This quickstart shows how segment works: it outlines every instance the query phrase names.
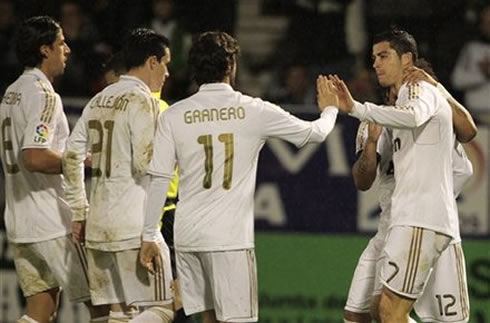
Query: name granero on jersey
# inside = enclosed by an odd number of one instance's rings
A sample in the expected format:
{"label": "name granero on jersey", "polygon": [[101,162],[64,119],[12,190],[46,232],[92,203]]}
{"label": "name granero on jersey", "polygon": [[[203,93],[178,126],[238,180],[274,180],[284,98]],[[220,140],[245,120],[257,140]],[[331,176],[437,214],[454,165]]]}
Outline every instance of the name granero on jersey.
{"label": "name granero on jersey", "polygon": [[96,108],[109,109],[114,109],[120,111],[126,111],[129,101],[125,96],[108,96],[102,95],[97,97],[91,102],[90,107],[92,109]]}
{"label": "name granero on jersey", "polygon": [[184,114],[184,123],[189,124],[207,122],[220,121],[241,120],[245,119],[246,115],[244,107],[225,107],[223,108],[210,108],[198,109],[186,110]]}
{"label": "name granero on jersey", "polygon": [[21,101],[22,97],[22,95],[20,92],[16,92],[8,91],[10,92],[6,92],[1,98],[1,102],[2,104],[11,105],[19,105]]}

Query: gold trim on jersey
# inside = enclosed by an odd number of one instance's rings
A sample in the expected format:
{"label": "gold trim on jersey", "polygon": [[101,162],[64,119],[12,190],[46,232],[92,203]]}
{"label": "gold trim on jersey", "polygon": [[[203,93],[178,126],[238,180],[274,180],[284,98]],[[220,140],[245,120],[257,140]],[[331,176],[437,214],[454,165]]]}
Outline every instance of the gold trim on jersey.
{"label": "gold trim on jersey", "polygon": [[42,81],[37,81],[38,85],[40,86],[44,93],[45,97],[45,103],[40,119],[42,122],[49,123],[52,121],[54,109],[55,109],[56,100],[56,96],[53,91],[46,86]]}
{"label": "gold trim on jersey", "polygon": [[362,150],[364,150],[365,143],[368,132],[365,130],[368,128],[369,124],[367,121],[362,121],[360,125],[359,126],[358,132],[356,138],[357,149],[356,153]]}
{"label": "gold trim on jersey", "polygon": [[419,98],[420,94],[420,85],[417,83],[413,83],[415,84],[411,84],[407,85],[408,91],[408,99],[411,100],[415,100]]}
{"label": "gold trim on jersey", "polygon": [[468,297],[465,285],[465,278],[464,265],[463,256],[460,244],[454,244],[453,247],[456,259],[456,264],[458,276],[459,297],[460,297],[462,320],[466,319],[469,315],[469,310],[468,306],[467,297]]}
{"label": "gold trim on jersey", "polygon": [[423,234],[423,228],[415,227],[412,230],[412,236],[409,253],[409,257],[407,263],[403,285],[402,292],[407,293],[412,293],[415,284],[419,261],[420,259],[421,249]]}

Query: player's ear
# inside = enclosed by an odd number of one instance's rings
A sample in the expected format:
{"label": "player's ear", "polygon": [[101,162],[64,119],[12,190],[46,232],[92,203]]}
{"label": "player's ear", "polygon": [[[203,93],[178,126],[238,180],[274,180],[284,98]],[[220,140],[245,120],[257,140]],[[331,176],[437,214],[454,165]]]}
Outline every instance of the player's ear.
{"label": "player's ear", "polygon": [[42,45],[40,48],[40,52],[42,57],[45,58],[47,58],[48,54],[49,46],[47,45]]}

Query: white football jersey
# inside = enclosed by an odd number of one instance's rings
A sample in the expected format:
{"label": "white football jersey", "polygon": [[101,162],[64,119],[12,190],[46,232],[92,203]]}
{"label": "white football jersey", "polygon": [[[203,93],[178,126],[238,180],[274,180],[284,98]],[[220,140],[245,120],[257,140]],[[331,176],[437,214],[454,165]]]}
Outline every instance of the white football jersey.
{"label": "white football jersey", "polygon": [[[393,161],[392,142],[392,130],[384,127],[377,143],[376,152],[379,157],[378,161],[377,176],[376,176],[379,183],[378,188],[378,200],[381,211],[378,226],[378,232],[386,232],[389,226],[391,207],[391,201],[392,195],[395,185]],[[360,154],[366,145],[368,136],[368,122],[363,121],[359,126],[356,138],[356,155]]]}
{"label": "white football jersey", "polygon": [[83,220],[85,216],[86,199],[83,178],[83,161],[89,151],[92,157],[92,179],[90,187],[90,204],[86,221],[86,245],[91,248],[111,251],[122,250],[139,246],[143,226],[148,176],[146,176],[146,170],[153,154],[153,140],[159,109],[159,101],[151,96],[150,90],[145,83],[135,77],[123,75],[118,82],[109,86],[92,98],[86,106],[69,139],[64,157],[64,171],[67,183],[66,197],[68,202],[74,213],[74,220]]}
{"label": "white football jersey", "polygon": [[318,120],[311,122],[301,120],[273,104],[241,94],[225,83],[203,84],[197,93],[175,104],[161,115],[159,120],[155,141],[155,153],[148,170],[150,174],[172,178],[175,165],[178,161],[180,182],[178,207],[176,211],[174,232],[176,249],[182,251],[211,251],[250,248],[254,247],[254,193],[257,165],[259,153],[267,138],[275,137],[284,139],[298,146],[302,146],[308,142],[321,142],[334,126],[338,110],[334,108],[325,109]]}
{"label": "white football jersey", "polygon": [[2,139],[0,143],[2,166],[5,176],[5,191],[6,197],[5,218],[8,240],[18,243],[39,242],[66,235],[71,232],[71,217],[68,206],[64,200],[63,179],[61,174],[53,175],[27,171],[24,165],[22,155],[22,150],[28,148],[51,149],[58,152],[62,152],[69,134],[69,128],[60,97],[55,92],[50,82],[41,70],[36,68],[26,70],[14,83],[10,85],[3,96],[0,110],[1,132]]}
{"label": "white football jersey", "polygon": [[351,114],[362,120],[367,120],[393,128],[393,150],[394,172],[396,184],[392,199],[391,226],[405,225],[422,227],[448,235],[454,238],[458,237],[459,227],[456,205],[453,192],[452,156],[454,132],[453,133],[451,108],[446,100],[435,87],[426,82],[420,82],[413,85],[404,84],[400,89],[395,106],[379,106],[369,103],[361,104],[357,102]]}

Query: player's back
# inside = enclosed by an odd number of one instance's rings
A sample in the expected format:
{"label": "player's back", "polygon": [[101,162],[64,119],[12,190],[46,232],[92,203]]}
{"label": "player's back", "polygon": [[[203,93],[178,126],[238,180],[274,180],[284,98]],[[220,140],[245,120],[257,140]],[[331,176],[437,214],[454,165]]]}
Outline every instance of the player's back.
{"label": "player's back", "polygon": [[2,139],[0,143],[2,154],[2,167],[4,171],[6,201],[5,218],[9,240],[17,242],[32,242],[48,240],[69,233],[71,226],[70,216],[67,205],[63,199],[62,175],[58,174],[51,175],[27,170],[22,157],[22,150],[28,148],[44,149],[49,148],[62,153],[69,132],[67,120],[62,108],[61,99],[55,92],[46,76],[39,69],[28,69],[15,82],[10,85],[3,96],[0,111],[0,118],[2,133]]}
{"label": "player's back", "polygon": [[308,123],[295,118],[280,108],[270,103],[241,94],[225,83],[216,83],[202,85],[198,92],[192,96],[173,105],[162,117],[164,127],[169,127],[178,162],[180,179],[179,200],[175,223],[175,243],[177,249],[198,251],[227,250],[253,247],[253,229],[254,193],[258,155],[267,137],[277,136],[299,145],[304,144],[313,130]]}
{"label": "player's back", "polygon": [[136,238],[140,237],[143,224],[143,212],[146,195],[147,182],[146,169],[152,155],[152,140],[159,111],[159,104],[157,99],[151,98],[149,89],[142,81],[134,77],[122,76],[120,81],[106,88],[92,99],[84,109],[81,119],[83,126],[74,130],[73,136],[88,136],[87,143],[92,156],[92,178],[90,194],[90,208],[87,223],[87,244],[114,242]]}
{"label": "player's back", "polygon": [[451,108],[446,100],[435,87],[425,82],[421,82],[411,86],[402,86],[397,106],[404,106],[416,97],[423,102],[426,107],[433,110],[433,114],[425,123],[412,130],[398,129],[393,129],[393,142],[396,185],[392,202],[392,215],[394,224],[420,226],[455,237],[457,233],[457,212],[453,192],[452,152],[453,148],[453,132]]}

